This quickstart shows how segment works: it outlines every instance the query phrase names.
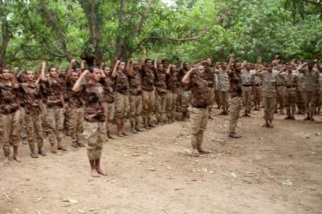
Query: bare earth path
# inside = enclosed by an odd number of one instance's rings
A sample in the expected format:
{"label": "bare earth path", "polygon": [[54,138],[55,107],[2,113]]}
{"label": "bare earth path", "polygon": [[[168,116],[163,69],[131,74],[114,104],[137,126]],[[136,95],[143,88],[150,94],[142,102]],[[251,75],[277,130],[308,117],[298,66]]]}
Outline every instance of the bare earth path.
{"label": "bare earth path", "polygon": [[[0,214],[11,213],[43,214],[48,213],[141,213],[197,213],[258,214],[315,214],[322,213],[322,116],[316,117],[316,122],[303,122],[303,116],[297,116],[298,121],[285,121],[282,116],[276,115],[273,129],[262,128],[262,112],[253,112],[252,118],[239,118],[238,131],[243,137],[237,140],[227,138],[228,116],[215,116],[220,112],[214,111],[215,119],[209,121],[204,141],[204,147],[213,151],[214,153],[200,157],[189,156],[190,145],[189,122],[180,122],[158,127],[142,133],[112,140],[104,144],[103,165],[108,174],[108,177],[91,178],[85,148],[74,150],[70,147],[70,140],[67,136],[65,141],[70,151],[55,155],[48,153],[48,157],[30,158],[28,146],[20,146],[22,163],[11,162],[10,166],[0,165]],[[49,142],[45,139],[46,149],[49,152]],[[0,158],[4,159],[1,151]]]}

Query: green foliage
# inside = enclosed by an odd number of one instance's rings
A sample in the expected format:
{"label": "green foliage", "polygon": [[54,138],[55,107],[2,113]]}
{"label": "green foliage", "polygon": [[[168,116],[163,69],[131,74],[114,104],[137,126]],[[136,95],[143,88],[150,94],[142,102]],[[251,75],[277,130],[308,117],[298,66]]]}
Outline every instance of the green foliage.
{"label": "green foliage", "polygon": [[[239,60],[257,61],[260,57],[264,61],[271,61],[274,55],[279,54],[285,61],[294,58],[312,58],[322,50],[322,26],[317,5],[305,4],[301,1],[289,0],[282,1],[283,7],[280,0],[176,0],[169,4],[162,0],[155,0],[149,11],[148,9],[150,0],[127,0],[123,9],[120,1],[108,1],[96,0],[94,18],[102,36],[98,47],[103,58],[109,62],[115,56],[119,56],[124,60],[130,57],[140,58],[143,48],[148,49],[148,57],[161,59],[166,57],[171,62],[179,63],[182,59],[193,62],[209,58],[216,60],[227,60],[232,54]],[[11,36],[5,57],[6,63],[34,68],[42,59],[66,66],[66,59],[59,35],[49,24],[38,0],[22,1],[8,1],[0,5],[1,25],[5,23],[6,18]],[[48,10],[57,21],[59,27],[67,44],[67,49],[70,55],[78,59],[85,52],[92,54],[95,52],[95,46],[90,38],[88,17],[78,0],[45,0]],[[181,38],[192,38],[203,33],[207,27],[211,27],[208,33],[196,40],[190,39],[182,42]],[[140,29],[142,17],[144,20]],[[147,10],[146,17],[142,16]],[[292,8],[296,8],[295,12]]]}

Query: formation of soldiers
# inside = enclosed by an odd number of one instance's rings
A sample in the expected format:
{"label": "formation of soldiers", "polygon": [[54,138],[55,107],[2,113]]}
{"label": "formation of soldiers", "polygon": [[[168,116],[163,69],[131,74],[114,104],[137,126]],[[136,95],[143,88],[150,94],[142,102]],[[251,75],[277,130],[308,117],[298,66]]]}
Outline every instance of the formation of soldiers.
{"label": "formation of soldiers", "polygon": [[[103,143],[108,139],[114,139],[113,134],[122,137],[129,135],[125,130],[125,124],[128,119],[130,126],[130,131],[135,134],[152,128],[156,126],[175,122],[175,111],[181,112],[181,120],[186,120],[190,117],[192,125],[192,149],[193,154],[208,153],[202,148],[203,134],[206,129],[208,120],[212,118],[213,103],[217,104],[218,109],[222,109],[221,115],[230,115],[229,126],[229,137],[240,138],[236,131],[237,120],[243,107],[245,117],[251,116],[251,110],[257,111],[264,106],[264,127],[272,128],[274,115],[278,110],[282,115],[286,109],[286,119],[295,120],[295,113],[302,114],[307,114],[305,120],[314,120],[314,114],[320,114],[322,99],[322,73],[318,56],[315,61],[293,61],[287,64],[282,64],[277,55],[272,63],[264,66],[260,63],[237,62],[231,57],[228,63],[218,62],[214,64],[208,59],[192,66],[185,62],[181,63],[180,68],[173,64],[169,64],[164,60],[160,62],[146,58],[145,50],[140,63],[134,59],[130,59],[127,63],[116,60],[113,67],[102,64],[86,66],[83,60],[80,67],[76,66],[76,62],[73,58],[67,70],[58,69],[53,66],[48,67],[46,73],[46,62],[42,63],[38,72],[28,70],[21,72],[17,67],[11,71],[6,68],[2,69],[0,85],[0,142],[3,148],[5,158],[4,163],[9,164],[10,144],[13,148],[13,159],[19,162],[18,148],[22,138],[26,137],[31,153],[31,157],[46,156],[43,146],[43,136],[47,134],[51,147],[51,152],[56,154],[58,150],[66,151],[67,147],[63,143],[64,129],[66,135],[71,135],[71,147],[87,147],[92,176],[106,175],[100,165],[100,161]],[[112,133],[112,125],[116,126],[116,133]]]}

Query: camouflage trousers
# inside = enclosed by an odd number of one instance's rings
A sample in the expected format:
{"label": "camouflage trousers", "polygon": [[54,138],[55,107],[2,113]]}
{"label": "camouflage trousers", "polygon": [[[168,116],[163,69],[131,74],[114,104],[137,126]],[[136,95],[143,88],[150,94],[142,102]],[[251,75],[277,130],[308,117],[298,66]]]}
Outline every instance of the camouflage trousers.
{"label": "camouflage trousers", "polygon": [[255,86],[254,90],[253,91],[253,101],[258,103],[259,102],[261,101],[261,86]]}
{"label": "camouflage trousers", "polygon": [[115,95],[115,111],[114,120],[116,125],[120,125],[124,123],[126,118],[129,107],[129,96],[116,92]]}
{"label": "camouflage trousers", "polygon": [[229,92],[227,91],[219,91],[220,103],[222,105],[222,109],[226,109],[228,108]]}
{"label": "camouflage trousers", "polygon": [[191,142],[193,149],[200,149],[202,144],[203,139],[203,135],[206,129],[208,121],[208,117],[209,111],[208,113],[208,108],[197,108],[190,106],[189,108],[191,123],[192,131],[192,135]]}
{"label": "camouflage trousers", "polygon": [[294,87],[294,89],[285,88],[283,94],[284,103],[286,110],[288,113],[293,112],[295,112],[296,108],[296,104],[298,99],[298,95]]}
{"label": "camouflage trousers", "polygon": [[155,100],[156,98],[156,116],[157,122],[164,122],[165,120],[166,103],[167,100],[165,99],[167,98],[166,95],[158,95],[157,93]]}
{"label": "camouflage trousers", "polygon": [[54,107],[52,108],[47,108],[47,114],[46,119],[48,126],[48,135],[50,144],[52,145],[61,143],[61,142],[63,135],[63,130],[64,118],[63,109],[59,107]]}
{"label": "camouflage trousers", "polygon": [[70,137],[71,135],[72,142],[82,142],[84,141],[83,132],[84,111],[84,108],[82,107],[78,108],[70,108],[68,109],[69,123]]}
{"label": "camouflage trousers", "polygon": [[144,120],[152,118],[151,117],[151,115],[153,111],[155,99],[154,96],[154,91],[143,91],[142,94],[142,117]]}
{"label": "camouflage trousers", "polygon": [[[35,144],[33,143],[37,142],[37,147],[39,152],[42,149],[43,145],[42,126],[42,122],[40,116],[41,115],[27,114],[26,113],[25,119],[26,125],[26,129],[29,147],[31,152],[35,152]],[[36,136],[36,140],[35,138]]]}
{"label": "camouflage trousers", "polygon": [[135,95],[130,95],[129,100],[129,107],[130,105],[129,114],[129,118],[130,122],[132,125],[139,124],[142,111],[142,97],[141,95],[133,96]]}
{"label": "camouflage trousers", "polygon": [[187,112],[188,110],[189,105],[191,97],[191,91],[187,90],[183,90],[183,88],[180,92],[180,108],[181,112]]}
{"label": "camouflage trousers", "polygon": [[239,117],[240,111],[242,107],[242,98],[240,97],[232,97],[234,98],[230,98],[229,103],[229,116],[230,114],[229,123],[229,131],[230,133],[235,132],[236,127],[237,125],[237,121]]}
{"label": "camouflage trousers", "polygon": [[219,90],[214,89],[214,100],[215,102],[219,107],[220,103],[220,99]]}
{"label": "camouflage trousers", "polygon": [[[48,120],[46,119],[42,121],[42,128],[44,132],[49,133],[49,127]],[[47,118],[48,112],[47,104],[43,103],[43,110],[42,112],[45,117],[46,118]]]}
{"label": "camouflage trousers", "polygon": [[298,109],[303,109],[303,111],[305,107],[304,96],[304,92],[303,91],[299,91],[298,94],[298,99],[296,104],[297,104]]}
{"label": "camouflage trousers", "polygon": [[173,117],[175,112],[175,108],[177,97],[178,96],[177,93],[174,93],[168,90],[166,94],[166,113],[168,117]]}
{"label": "camouflage trousers", "polygon": [[10,151],[10,145],[17,148],[20,142],[21,131],[20,120],[20,110],[18,110],[14,112],[9,114],[1,114],[0,117],[2,125],[2,139],[4,155],[9,157]]}
{"label": "camouflage trousers", "polygon": [[316,91],[304,91],[304,92],[303,96],[304,94],[305,111],[307,113],[311,113],[315,112],[316,102]]}
{"label": "camouflage trousers", "polygon": [[21,123],[21,136],[22,138],[26,138],[27,134],[26,131],[26,126],[25,115],[26,115],[24,107],[20,107],[20,112],[22,120]]}
{"label": "camouflage trousers", "polygon": [[285,87],[283,86],[278,86],[277,89],[278,93],[277,94],[276,100],[276,104],[278,104],[279,109],[282,110],[283,110],[284,106],[283,92]]}
{"label": "camouflage trousers", "polygon": [[114,102],[112,103],[103,103],[103,106],[106,117],[106,128],[107,132],[110,132],[110,124],[113,123],[115,114],[115,109]]}
{"label": "camouflage trousers", "polygon": [[319,93],[316,97],[316,107],[320,108],[322,104],[322,93],[320,90],[320,95]]}
{"label": "camouflage trousers", "polygon": [[106,126],[105,122],[90,122],[84,121],[84,130],[83,134],[87,144],[87,152],[89,160],[93,160],[100,159],[101,157],[102,150],[103,146],[103,142],[105,142],[106,138]]}
{"label": "camouflage trousers", "polygon": [[276,98],[274,97],[263,97],[264,114],[264,119],[270,121],[272,121],[274,118],[274,114],[276,106]]}
{"label": "camouflage trousers", "polygon": [[245,111],[249,112],[251,111],[252,103],[252,90],[246,90],[248,91],[243,90],[242,93],[242,103]]}
{"label": "camouflage trousers", "polygon": [[212,87],[208,87],[208,107],[209,111],[210,111],[214,103],[214,88]]}

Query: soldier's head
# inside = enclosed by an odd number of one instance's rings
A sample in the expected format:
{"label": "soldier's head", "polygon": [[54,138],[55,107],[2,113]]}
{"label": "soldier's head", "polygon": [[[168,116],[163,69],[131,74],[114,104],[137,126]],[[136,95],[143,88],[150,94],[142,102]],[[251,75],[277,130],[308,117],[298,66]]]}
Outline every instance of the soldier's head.
{"label": "soldier's head", "polygon": [[108,76],[111,74],[111,68],[108,66],[104,66],[103,70],[105,75]]}
{"label": "soldier's head", "polygon": [[66,76],[67,73],[66,70],[62,69],[60,69],[58,73],[60,77],[61,76]]}
{"label": "soldier's head", "polygon": [[268,64],[266,65],[266,69],[268,72],[272,72],[273,66],[273,64]]}
{"label": "soldier's head", "polygon": [[314,61],[307,61],[307,66],[310,71],[314,68]]}
{"label": "soldier's head", "polygon": [[163,63],[158,63],[157,67],[158,71],[164,72],[162,71],[164,71],[164,67]]}
{"label": "soldier's head", "polygon": [[79,76],[78,72],[74,71],[73,70],[71,77],[72,80],[76,81],[79,77]]}
{"label": "soldier's head", "polygon": [[11,78],[11,74],[9,70],[10,69],[5,68],[3,69],[2,70],[2,78],[5,80],[9,80]]}
{"label": "soldier's head", "polygon": [[194,73],[196,73],[198,77],[203,78],[205,73],[205,69],[204,66],[200,65],[196,66],[194,69]]}
{"label": "soldier's head", "polygon": [[77,74],[80,75],[81,75],[82,71],[81,68],[77,67],[75,68],[75,72],[79,73]]}
{"label": "soldier's head", "polygon": [[26,81],[33,81],[35,77],[35,75],[33,71],[31,70],[27,70],[26,73],[25,77]]}
{"label": "soldier's head", "polygon": [[138,61],[133,59],[132,61],[131,59],[131,64],[133,65],[133,69],[136,70],[139,68]]}
{"label": "soldier's head", "polygon": [[151,59],[145,59],[145,67],[150,68],[152,67],[152,63]]}
{"label": "soldier's head", "polygon": [[49,73],[49,77],[56,78],[57,76],[57,69],[54,67],[52,66],[48,68]]}
{"label": "soldier's head", "polygon": [[176,71],[177,70],[176,65],[171,65],[170,70],[172,72]]}
{"label": "soldier's head", "polygon": [[89,68],[89,72],[92,74],[90,75],[93,80],[97,82],[99,82],[99,81],[101,77],[101,69],[97,66],[92,66]]}
{"label": "soldier's head", "polygon": [[187,62],[183,62],[183,69],[188,70],[189,68],[189,64]]}
{"label": "soldier's head", "polygon": [[117,67],[117,70],[120,71],[124,72],[125,70],[125,62],[120,62]]}
{"label": "soldier's head", "polygon": [[250,63],[247,63],[245,68],[246,68],[247,71],[250,71],[252,67]]}

